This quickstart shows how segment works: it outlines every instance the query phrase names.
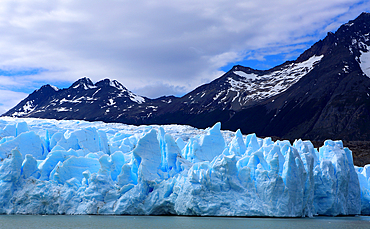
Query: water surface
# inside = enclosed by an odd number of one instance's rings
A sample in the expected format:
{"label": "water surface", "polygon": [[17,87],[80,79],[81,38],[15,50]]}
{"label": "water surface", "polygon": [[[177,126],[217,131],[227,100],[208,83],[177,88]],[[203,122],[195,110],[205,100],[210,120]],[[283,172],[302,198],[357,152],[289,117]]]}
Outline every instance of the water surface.
{"label": "water surface", "polygon": [[86,228],[133,228],[137,229],[150,228],[159,228],[163,229],[176,228],[192,229],[199,228],[210,228],[214,229],[223,228],[279,228],[292,229],[315,228],[313,229],[324,228],[343,229],[348,228],[355,229],[370,228],[370,216],[344,217],[325,217],[303,218],[243,218],[221,217],[191,217],[169,216],[94,216],[84,215],[80,216],[52,215],[45,216],[35,215],[0,215],[0,228],[5,229],[10,228],[14,229],[19,228],[25,228],[29,229],[36,228],[75,228],[79,229]]}

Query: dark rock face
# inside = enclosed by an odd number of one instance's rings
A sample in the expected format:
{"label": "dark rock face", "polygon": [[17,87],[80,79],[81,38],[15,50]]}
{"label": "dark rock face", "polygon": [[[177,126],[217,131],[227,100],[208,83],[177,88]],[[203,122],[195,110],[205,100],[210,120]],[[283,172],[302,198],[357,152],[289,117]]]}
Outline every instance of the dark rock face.
{"label": "dark rock face", "polygon": [[369,126],[370,122],[369,109],[370,111],[370,81],[369,77],[364,74],[359,64],[360,56],[370,45],[369,37],[370,27],[370,14],[365,13],[360,15],[357,19],[341,26],[335,34],[330,34],[322,41],[316,44],[299,57],[297,61],[304,57],[307,53],[320,54],[322,53],[324,56],[311,72],[306,75],[284,93],[280,95],[276,98],[274,103],[271,103],[271,99],[265,101],[263,106],[266,108],[266,114],[275,113],[276,117],[270,120],[270,122],[260,134],[265,135],[269,134],[289,138],[295,138],[299,137],[309,139],[322,140],[327,138],[353,140],[365,140],[370,138]]}
{"label": "dark rock face", "polygon": [[129,124],[186,124],[201,128],[210,126],[221,120],[223,129],[235,130],[239,128],[246,134],[253,132],[260,136],[274,136],[290,139],[300,138],[315,140],[333,139],[356,140],[370,140],[370,79],[360,67],[361,55],[369,51],[370,43],[370,13],[363,13],[358,18],[343,25],[334,33],[328,33],[327,37],[313,45],[294,61],[289,61],[271,69],[263,71],[237,65],[218,79],[199,87],[181,98],[171,96],[151,99],[135,95],[118,82],[105,79],[94,84],[90,79],[84,78],[76,81],[70,88],[59,90],[47,85],[34,92],[2,116],[68,119],[99,120],[109,122],[121,122]]}

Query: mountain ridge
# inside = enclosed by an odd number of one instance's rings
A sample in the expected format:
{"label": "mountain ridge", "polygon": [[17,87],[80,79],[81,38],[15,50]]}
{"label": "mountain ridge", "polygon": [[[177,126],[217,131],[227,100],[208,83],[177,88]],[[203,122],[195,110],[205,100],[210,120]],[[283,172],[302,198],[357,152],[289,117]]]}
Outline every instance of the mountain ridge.
{"label": "mountain ridge", "polygon": [[370,51],[369,33],[370,29],[370,13],[362,13],[359,17],[339,27],[335,33],[329,32],[325,38],[317,42],[304,52],[295,60],[286,62],[268,70],[259,70],[237,65],[223,75],[209,83],[200,86],[181,97],[168,96],[152,99],[136,95],[115,80],[104,79],[94,84],[89,78],[79,79],[68,88],[57,90],[51,86],[44,86],[34,92],[16,106],[2,116],[68,119],[82,119],[92,121],[120,122],[137,125],[146,124],[187,124],[201,129],[221,121],[224,129],[235,130],[240,127],[243,133],[255,132],[260,136],[274,136],[291,139],[299,138],[315,140],[322,140],[326,138],[352,140],[370,140],[370,109],[370,80],[361,66],[364,62],[362,57]]}

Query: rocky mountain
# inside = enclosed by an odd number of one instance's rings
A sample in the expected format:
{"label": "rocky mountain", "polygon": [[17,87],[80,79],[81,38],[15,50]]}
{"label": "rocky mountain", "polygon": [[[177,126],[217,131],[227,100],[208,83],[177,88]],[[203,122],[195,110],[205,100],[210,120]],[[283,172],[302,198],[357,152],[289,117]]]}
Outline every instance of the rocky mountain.
{"label": "rocky mountain", "polygon": [[43,85],[40,89],[36,90],[12,109],[3,115],[5,116],[20,117],[34,117],[43,118],[66,119],[96,120],[111,121],[120,121],[134,124],[141,124],[144,117],[150,117],[151,112],[155,112],[158,107],[171,101],[172,96],[154,100],[136,95],[124,87],[122,84],[115,80],[105,79],[94,84],[89,78],[82,78],[72,84],[69,88],[63,89],[59,89],[50,85]]}
{"label": "rocky mountain", "polygon": [[117,81],[105,79],[94,84],[91,80],[84,78],[77,81],[68,88],[60,89],[46,85],[35,91],[13,108],[2,116],[68,119],[99,120],[110,122],[121,122],[131,124],[167,124],[171,123],[186,124],[201,128],[213,125],[216,121],[221,121],[224,129],[234,130],[240,127],[243,133],[255,132],[260,136],[275,136],[288,139],[301,138],[316,140],[322,140],[327,138],[351,140],[370,140],[370,13],[362,13],[358,18],[343,25],[334,33],[330,33],[303,53],[296,60],[286,62],[269,70],[258,70],[238,65],[219,78],[194,90],[182,97],[165,97],[151,99],[133,94]]}

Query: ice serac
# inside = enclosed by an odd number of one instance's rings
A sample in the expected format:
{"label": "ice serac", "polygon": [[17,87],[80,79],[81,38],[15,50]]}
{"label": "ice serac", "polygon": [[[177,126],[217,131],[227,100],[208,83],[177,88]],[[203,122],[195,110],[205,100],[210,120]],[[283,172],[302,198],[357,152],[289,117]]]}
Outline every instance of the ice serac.
{"label": "ice serac", "polygon": [[240,132],[221,131],[221,124],[217,123],[213,127],[203,130],[182,126],[129,126],[121,124],[107,124],[99,122],[79,122],[78,126],[72,121],[2,118],[0,124],[1,133],[0,148],[2,159],[0,163],[0,214],[101,214],[174,215],[225,216],[254,216],[299,217],[319,215],[333,216],[342,215],[370,214],[370,167],[354,167],[351,150],[343,147],[342,141],[327,140],[321,148],[317,149],[308,141],[297,140],[292,144],[288,141],[273,141],[269,138],[259,138],[254,134],[244,135]]}
{"label": "ice serac", "polygon": [[133,151],[133,155],[135,162],[138,166],[139,179],[144,182],[153,182],[160,178],[158,174],[158,170],[160,169],[161,159],[161,149],[159,143],[157,139],[157,135],[156,131],[152,129],[152,130],[139,140],[137,147]]}
{"label": "ice serac", "polygon": [[356,167],[355,169],[358,175],[359,180],[360,184],[361,194],[361,210],[362,214],[369,215],[370,215],[370,165],[366,165],[363,167]]}
{"label": "ice serac", "polygon": [[211,161],[217,156],[223,152],[225,145],[224,140],[220,131],[221,127],[221,123],[217,123],[211,128],[207,129],[207,134],[192,139],[185,147],[184,153],[184,157],[188,160],[192,162]]}
{"label": "ice serac", "polygon": [[37,159],[44,159],[47,153],[46,147],[44,143],[40,137],[34,132],[30,131],[31,132],[24,132],[14,138],[3,138],[5,142],[3,142],[0,146],[0,158],[3,159],[8,157],[12,149],[17,148],[23,156],[24,158],[25,154],[30,154],[33,156]]}
{"label": "ice serac", "polygon": [[[356,214],[356,210],[362,205],[353,198],[360,195],[359,181],[353,166],[352,155],[349,156],[348,149],[343,149],[343,145],[341,141],[335,141],[337,142],[326,140],[323,147],[319,149],[319,154],[321,173],[319,171],[315,171],[315,180],[322,183],[323,185],[314,190],[321,194],[315,197],[315,205],[317,208],[319,214],[329,214],[336,215],[340,214],[344,215],[349,214]],[[327,201],[322,201],[324,199]]]}

